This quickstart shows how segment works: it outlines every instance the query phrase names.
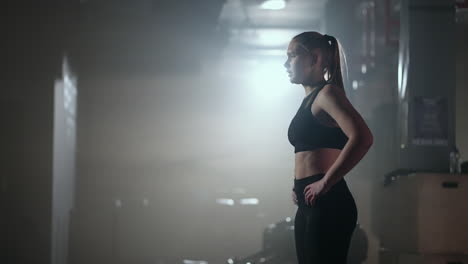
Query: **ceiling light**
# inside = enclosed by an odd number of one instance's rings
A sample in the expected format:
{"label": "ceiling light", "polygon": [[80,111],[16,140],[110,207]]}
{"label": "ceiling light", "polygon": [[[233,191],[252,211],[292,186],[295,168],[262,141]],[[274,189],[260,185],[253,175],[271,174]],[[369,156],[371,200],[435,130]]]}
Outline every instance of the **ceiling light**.
{"label": "ceiling light", "polygon": [[263,2],[260,7],[261,9],[274,10],[280,10],[285,8],[286,4],[287,3],[283,0],[268,0],[264,2]]}

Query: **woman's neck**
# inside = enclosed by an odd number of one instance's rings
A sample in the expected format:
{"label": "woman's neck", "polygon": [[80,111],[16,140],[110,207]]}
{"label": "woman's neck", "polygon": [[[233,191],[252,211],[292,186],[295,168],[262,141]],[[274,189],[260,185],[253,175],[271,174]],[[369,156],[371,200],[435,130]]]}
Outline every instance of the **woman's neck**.
{"label": "woman's neck", "polygon": [[306,84],[303,84],[303,86],[305,90],[306,96],[307,96],[311,93],[317,89],[321,88],[324,84],[326,82],[325,79],[322,78],[321,80]]}

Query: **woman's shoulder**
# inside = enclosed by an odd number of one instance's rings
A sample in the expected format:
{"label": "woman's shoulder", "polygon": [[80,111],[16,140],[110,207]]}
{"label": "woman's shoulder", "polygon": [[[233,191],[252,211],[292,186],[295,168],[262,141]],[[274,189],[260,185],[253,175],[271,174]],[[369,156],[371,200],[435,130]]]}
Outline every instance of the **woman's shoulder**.
{"label": "woman's shoulder", "polygon": [[319,93],[339,93],[343,92],[343,88],[340,86],[336,84],[330,83],[326,83],[321,89]]}
{"label": "woman's shoulder", "polygon": [[346,95],[343,88],[335,84],[329,83],[327,83],[321,88],[316,97],[317,102],[318,101],[327,101],[331,100],[335,101],[335,100],[339,101],[346,97]]}

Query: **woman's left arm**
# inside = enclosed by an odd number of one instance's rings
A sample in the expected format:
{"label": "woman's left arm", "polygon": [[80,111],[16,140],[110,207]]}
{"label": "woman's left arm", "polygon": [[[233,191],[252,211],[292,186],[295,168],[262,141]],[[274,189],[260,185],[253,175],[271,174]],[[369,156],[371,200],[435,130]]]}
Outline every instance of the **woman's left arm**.
{"label": "woman's left arm", "polygon": [[317,97],[316,101],[318,102],[320,107],[334,119],[346,135],[348,139],[339,156],[326,173],[323,179],[325,190],[327,190],[336,183],[350,171],[365,155],[373,143],[373,136],[370,130],[361,116],[352,105],[347,98],[343,90],[337,86],[331,85],[326,85]]}

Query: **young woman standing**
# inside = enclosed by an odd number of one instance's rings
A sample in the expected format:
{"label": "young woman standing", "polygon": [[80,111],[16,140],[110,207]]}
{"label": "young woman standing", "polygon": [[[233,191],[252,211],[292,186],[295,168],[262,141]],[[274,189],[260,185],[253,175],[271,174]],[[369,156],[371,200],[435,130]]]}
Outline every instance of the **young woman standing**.
{"label": "young woman standing", "polygon": [[299,264],[345,264],[351,237],[357,222],[357,210],[354,199],[343,177],[362,159],[372,144],[373,136],[365,122],[348,100],[344,91],[340,62],[340,46],[336,38],[316,32],[304,32],[294,37],[289,44],[287,52],[288,58],[284,65],[292,83],[301,84],[305,91],[305,96],[288,129],[288,139],[295,149],[295,162],[293,200],[298,206],[294,222],[296,251]]}

